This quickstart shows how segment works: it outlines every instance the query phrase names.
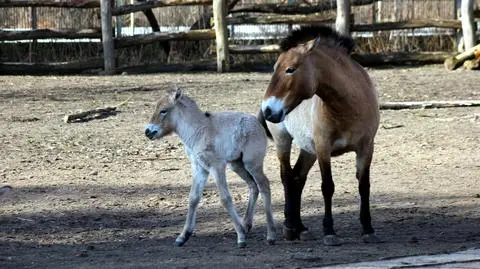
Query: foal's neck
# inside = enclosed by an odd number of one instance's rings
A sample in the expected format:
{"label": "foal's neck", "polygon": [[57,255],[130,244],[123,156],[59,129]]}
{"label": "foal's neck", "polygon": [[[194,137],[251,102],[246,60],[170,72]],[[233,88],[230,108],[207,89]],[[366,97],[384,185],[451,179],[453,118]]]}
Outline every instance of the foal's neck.
{"label": "foal's neck", "polygon": [[192,100],[187,100],[192,102],[178,104],[182,106],[179,111],[175,126],[175,132],[180,138],[185,145],[189,148],[193,148],[198,141],[201,137],[206,131],[205,130],[209,125],[208,118],[198,107]]}

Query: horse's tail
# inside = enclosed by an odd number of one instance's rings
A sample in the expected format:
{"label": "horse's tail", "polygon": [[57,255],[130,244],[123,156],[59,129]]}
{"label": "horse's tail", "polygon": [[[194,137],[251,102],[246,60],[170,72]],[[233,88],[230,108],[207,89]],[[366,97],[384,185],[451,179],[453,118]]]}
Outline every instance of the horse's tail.
{"label": "horse's tail", "polygon": [[257,114],[257,118],[258,120],[264,128],[267,136],[269,139],[273,139],[272,135],[269,130],[265,119],[263,113],[260,108],[260,110]]}

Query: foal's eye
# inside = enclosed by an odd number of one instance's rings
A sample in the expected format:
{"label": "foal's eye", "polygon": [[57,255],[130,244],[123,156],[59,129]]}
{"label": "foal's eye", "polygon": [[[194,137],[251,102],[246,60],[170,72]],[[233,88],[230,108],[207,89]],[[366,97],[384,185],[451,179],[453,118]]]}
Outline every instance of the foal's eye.
{"label": "foal's eye", "polygon": [[168,110],[164,109],[163,108],[160,112],[160,115],[165,116],[168,112]]}
{"label": "foal's eye", "polygon": [[290,74],[290,75],[294,73],[295,73],[296,69],[297,68],[291,67],[289,67],[285,70],[286,74]]}

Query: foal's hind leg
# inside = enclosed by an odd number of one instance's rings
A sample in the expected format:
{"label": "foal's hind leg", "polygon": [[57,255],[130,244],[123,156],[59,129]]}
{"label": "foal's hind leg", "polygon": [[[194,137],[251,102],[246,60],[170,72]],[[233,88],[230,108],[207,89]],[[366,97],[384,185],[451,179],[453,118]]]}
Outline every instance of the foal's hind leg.
{"label": "foal's hind leg", "polygon": [[248,172],[245,168],[242,161],[236,161],[231,163],[231,169],[241,177],[248,185],[249,190],[248,197],[248,203],[247,210],[246,214],[244,218],[245,228],[248,233],[251,229],[253,224],[253,220],[255,209],[256,202],[258,197],[259,191],[257,184],[252,176]]}
{"label": "foal's hind leg", "polygon": [[258,187],[263,199],[264,204],[264,208],[267,221],[267,242],[271,245],[275,244],[276,236],[275,222],[273,217],[271,201],[271,193],[269,181],[265,175],[263,171],[263,162],[253,161],[251,162],[245,163],[245,168],[248,172],[254,179]]}
{"label": "foal's hind leg", "polygon": [[374,234],[374,230],[371,223],[370,207],[369,203],[370,189],[370,166],[372,158],[373,152],[373,143],[372,143],[357,151],[356,163],[357,169],[356,176],[358,180],[359,184],[359,191],[361,199],[360,212],[360,220],[363,228],[362,235],[363,241],[367,243],[377,243],[382,241]]}

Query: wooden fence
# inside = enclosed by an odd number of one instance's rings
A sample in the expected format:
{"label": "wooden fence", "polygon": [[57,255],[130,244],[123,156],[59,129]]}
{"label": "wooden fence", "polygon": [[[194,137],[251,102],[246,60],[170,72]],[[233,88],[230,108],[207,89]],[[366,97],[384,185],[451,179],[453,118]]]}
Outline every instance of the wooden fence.
{"label": "wooden fence", "polygon": [[[62,38],[66,39],[101,38],[103,45],[103,59],[90,59],[58,63],[0,63],[0,72],[15,70],[19,71],[33,72],[37,70],[67,71],[74,72],[90,68],[104,68],[106,74],[114,74],[117,70],[115,64],[115,49],[164,41],[183,40],[216,40],[217,70],[221,72],[229,71],[229,53],[235,54],[244,53],[275,53],[279,51],[279,47],[275,45],[263,46],[249,46],[229,45],[227,25],[252,24],[305,24],[331,22],[335,20],[335,16],[325,12],[337,8],[333,4],[309,6],[302,4],[289,5],[273,4],[256,4],[244,5],[227,10],[226,0],[161,0],[141,2],[114,7],[111,0],[96,0],[68,1],[42,0],[0,1],[0,7],[43,7],[76,8],[82,9],[100,7],[102,19],[102,29],[34,29],[26,31],[6,31],[0,30],[0,41],[9,41],[30,39],[34,40],[41,39]],[[121,37],[113,37],[112,17],[138,12],[147,12],[153,8],[158,8],[170,6],[184,6],[187,5],[212,5],[214,13],[213,19],[214,29],[194,30],[178,33],[163,33],[155,32],[151,34]],[[421,19],[403,21],[349,25],[352,32],[370,32],[390,30],[411,29],[430,27],[453,29],[462,29],[462,24],[459,20]],[[441,62],[452,53],[444,52],[427,53],[365,54],[353,55],[362,65],[372,65],[384,63],[412,62],[416,61],[430,63]],[[376,0],[350,0],[353,6],[371,5],[382,1]],[[480,12],[476,10],[473,15],[480,17]]]}

